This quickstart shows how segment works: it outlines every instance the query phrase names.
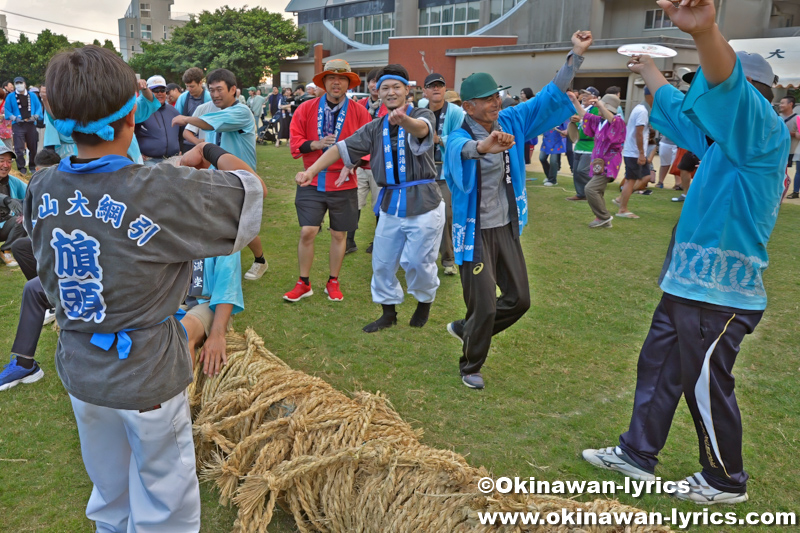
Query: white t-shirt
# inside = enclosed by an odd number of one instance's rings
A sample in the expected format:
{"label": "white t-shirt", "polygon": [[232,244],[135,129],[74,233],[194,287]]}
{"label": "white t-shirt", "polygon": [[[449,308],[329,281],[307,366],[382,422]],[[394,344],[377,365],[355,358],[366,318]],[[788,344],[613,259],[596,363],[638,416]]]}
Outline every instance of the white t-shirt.
{"label": "white t-shirt", "polygon": [[639,154],[636,138],[636,132],[637,126],[644,126],[643,135],[643,147],[645,155],[648,147],[649,133],[649,114],[647,108],[642,104],[638,104],[632,111],[627,124],[626,139],[623,148],[623,156],[638,158]]}
{"label": "white t-shirt", "polygon": [[[193,113],[193,117],[199,118],[206,114],[216,112],[221,110],[211,101],[209,101],[197,107]],[[206,131],[190,124],[185,127],[202,141],[205,141]]]}

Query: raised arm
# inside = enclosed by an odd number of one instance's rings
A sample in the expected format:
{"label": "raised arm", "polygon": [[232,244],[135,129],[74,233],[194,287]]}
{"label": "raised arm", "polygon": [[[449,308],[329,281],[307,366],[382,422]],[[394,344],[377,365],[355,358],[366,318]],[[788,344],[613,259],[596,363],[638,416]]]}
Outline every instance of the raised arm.
{"label": "raised arm", "polygon": [[577,98],[574,92],[570,91],[566,93],[570,99],[577,114],[582,121],[586,111],[580,103]]}
{"label": "raised arm", "polygon": [[713,0],[683,0],[676,6],[671,0],[658,0],[658,4],[670,18],[674,25],[682,31],[691,35],[694,40],[705,77],[710,88],[722,83],[730,77],[736,64],[736,54],[721,33],[715,21],[716,12]]}
{"label": "raised arm", "polygon": [[605,105],[602,100],[597,100],[594,104],[598,109],[605,120],[612,122],[616,115],[608,109]]}

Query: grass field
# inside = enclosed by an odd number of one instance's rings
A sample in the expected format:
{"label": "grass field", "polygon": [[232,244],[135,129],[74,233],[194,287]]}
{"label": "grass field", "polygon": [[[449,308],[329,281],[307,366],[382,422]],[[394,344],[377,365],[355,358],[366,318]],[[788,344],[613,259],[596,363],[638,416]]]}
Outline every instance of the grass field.
{"label": "grass field", "polygon": [[[633,397],[637,356],[660,294],[656,281],[680,206],[671,202],[672,191],[657,190],[651,197],[634,196],[630,204],[641,220],[615,220],[612,230],[589,230],[586,224],[594,218],[585,202],[567,202],[572,180],[560,176],[560,187],[544,188],[529,180],[530,222],[522,239],[531,283],[533,307],[517,325],[495,338],[483,374],[488,386],[484,391],[467,390],[460,382],[457,363],[461,346],[445,332],[445,324],[464,315],[459,277],[444,277],[426,328],[414,331],[407,325],[415,304],[412,298],[399,307],[399,326],[369,336],[360,329],[381,313],[370,297],[371,256],[364,252],[374,230],[374,217],[364,216],[357,237],[359,252],[346,256],[340,280],[345,299],[341,304],[328,301],[322,292],[327,275],[328,232],[320,233],[311,281],[317,295],[294,305],[280,298],[297,280],[296,242],[299,234],[294,207],[294,174],[299,167],[285,148],[259,147],[259,171],[269,186],[261,233],[271,268],[259,282],[244,282],[246,309],[234,322],[239,331],[251,325],[264,339],[268,348],[295,368],[320,377],[342,391],[382,391],[410,424],[425,429],[424,443],[464,454],[472,465],[484,465],[496,476],[516,476],[550,480],[622,480],[618,474],[595,470],[579,458],[582,448],[612,445],[628,423]],[[800,447],[799,357],[800,271],[800,207],[791,204],[782,210],[770,246],[770,266],[765,281],[771,304],[756,332],[745,340],[736,368],[738,400],[743,414],[745,465],[751,476],[749,502],[735,507],[736,512],[800,511],[800,473],[796,461]],[[45,372],[44,380],[0,393],[0,531],[93,531],[83,511],[92,487],[81,462],[79,440],[68,397],[54,370],[55,333],[46,327],[36,355]],[[657,472],[663,479],[680,479],[699,470],[697,442],[690,414],[681,404]],[[16,330],[23,275],[2,266],[0,270],[0,352],[8,354]],[[213,487],[203,486],[203,532],[230,531],[236,509],[219,507]],[[667,513],[674,507],[687,512],[701,509],[657,494],[635,499],[621,494],[622,502]],[[292,520],[280,513],[269,530],[279,532],[295,531]],[[250,266],[252,256],[247,248],[242,254],[243,270]]]}

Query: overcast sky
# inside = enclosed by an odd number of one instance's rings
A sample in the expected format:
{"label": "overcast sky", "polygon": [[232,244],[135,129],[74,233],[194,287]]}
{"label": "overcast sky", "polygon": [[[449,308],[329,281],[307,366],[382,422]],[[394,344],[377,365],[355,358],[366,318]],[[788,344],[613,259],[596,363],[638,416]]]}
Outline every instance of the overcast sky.
{"label": "overcast sky", "polygon": [[[70,40],[77,41],[91,42],[96,38],[102,42],[109,38],[118,48],[118,19],[123,18],[131,0],[0,0],[0,13],[6,16],[10,41],[16,41],[21,31],[25,32],[33,41],[38,33],[47,28],[56,33],[67,35]],[[229,0],[225,1],[211,0],[175,0],[172,9],[173,14],[195,13],[205,10],[212,10],[225,5],[237,8],[247,5],[251,7],[260,6],[288,17],[291,15],[284,12],[289,0]],[[61,22],[96,31],[85,31],[51,23],[39,21],[10,14],[5,11],[55,22]]]}

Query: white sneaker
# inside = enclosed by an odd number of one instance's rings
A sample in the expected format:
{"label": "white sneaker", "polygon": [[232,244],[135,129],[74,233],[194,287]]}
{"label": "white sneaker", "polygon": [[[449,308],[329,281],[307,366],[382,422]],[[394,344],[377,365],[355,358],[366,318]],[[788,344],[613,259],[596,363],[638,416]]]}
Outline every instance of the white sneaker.
{"label": "white sneaker", "polygon": [[630,478],[642,481],[655,481],[655,475],[640,468],[625,458],[625,455],[619,447],[608,447],[601,449],[587,449],[582,452],[583,458],[594,466],[605,469],[619,472]]}
{"label": "white sneaker", "polygon": [[449,266],[444,267],[444,274],[447,275],[451,276],[459,274],[458,273],[457,268],[453,265]]}
{"label": "white sneaker", "polygon": [[710,505],[722,503],[731,504],[748,501],[748,493],[736,493],[720,491],[708,485],[701,472],[688,477],[684,481],[688,482],[690,489],[688,493],[675,492],[674,496],[680,500],[689,501],[704,505]]}
{"label": "white sneaker", "polygon": [[6,265],[6,266],[11,267],[17,267],[18,265],[17,261],[14,258],[11,252],[3,252],[2,254],[2,258]]}
{"label": "white sneaker", "polygon": [[549,181],[545,181],[543,184],[543,186],[548,187],[552,187],[554,185],[553,183]]}
{"label": "white sneaker", "polygon": [[260,263],[254,262],[248,271],[245,273],[244,278],[246,280],[257,280],[261,278],[268,269],[269,266],[266,260],[264,264]]}
{"label": "white sneaker", "polygon": [[55,314],[55,310],[53,309],[47,309],[45,315],[43,322],[43,326],[45,326],[55,321],[56,316]]}

